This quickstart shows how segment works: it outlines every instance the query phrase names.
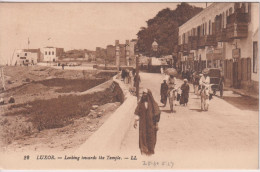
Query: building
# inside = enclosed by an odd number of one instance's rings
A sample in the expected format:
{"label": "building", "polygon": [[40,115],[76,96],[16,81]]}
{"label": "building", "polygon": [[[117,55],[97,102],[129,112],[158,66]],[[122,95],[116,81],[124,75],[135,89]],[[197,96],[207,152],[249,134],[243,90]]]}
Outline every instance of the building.
{"label": "building", "polygon": [[130,65],[135,65],[135,46],[137,42],[137,39],[132,39],[130,42],[129,47],[129,51],[130,61]]}
{"label": "building", "polygon": [[16,61],[16,65],[33,65],[37,64],[38,59],[39,55],[39,53],[37,52],[28,52],[28,48],[27,50],[23,49],[21,50],[16,50],[15,53]]}
{"label": "building", "polygon": [[25,49],[22,51],[26,52],[37,53],[37,62],[39,62],[43,60],[42,58],[41,60],[41,53],[40,48],[36,49]]}
{"label": "building", "polygon": [[115,60],[116,52],[115,54],[116,50],[116,47],[112,45],[108,45],[106,49],[107,59],[109,63],[114,64],[115,64]]}
{"label": "building", "polygon": [[107,54],[106,49],[100,47],[96,47],[96,60],[102,63],[104,63],[107,57],[106,58]]}
{"label": "building", "polygon": [[178,46],[175,46],[174,51],[177,55],[178,59],[178,65],[181,70],[192,69],[192,70],[201,71],[205,68],[221,68],[225,79],[226,86],[237,88],[241,88],[249,90],[255,90],[258,94],[259,72],[259,65],[258,67],[259,54],[258,50],[259,42],[258,32],[259,28],[259,3],[241,2],[231,2],[229,3],[214,3],[199,13],[181,26],[179,28]]}
{"label": "building", "polygon": [[43,50],[43,60],[49,62],[54,62],[58,60],[64,53],[64,49],[63,48],[49,47],[44,47]]}

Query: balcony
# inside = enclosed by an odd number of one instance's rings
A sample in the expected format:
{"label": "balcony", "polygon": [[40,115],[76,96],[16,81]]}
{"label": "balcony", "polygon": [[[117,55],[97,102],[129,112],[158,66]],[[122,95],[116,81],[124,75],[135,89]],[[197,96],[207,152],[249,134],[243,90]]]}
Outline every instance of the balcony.
{"label": "balcony", "polygon": [[227,32],[226,28],[222,28],[221,30],[216,31],[216,41],[219,42],[227,42],[227,37],[226,36]]}
{"label": "balcony", "polygon": [[180,52],[188,52],[188,44],[181,44],[180,47]]}
{"label": "balcony", "polygon": [[198,39],[198,47],[200,48],[204,48],[205,46],[205,36],[200,36]]}
{"label": "balcony", "polygon": [[232,24],[228,24],[227,27],[227,33],[226,37],[229,39],[235,39],[246,38],[248,35],[248,24],[246,23],[234,23]]}
{"label": "balcony", "polygon": [[198,48],[198,37],[196,36],[189,36],[188,46],[188,50],[197,50]]}
{"label": "balcony", "polygon": [[206,35],[205,38],[205,46],[216,46],[217,44],[216,40],[216,36],[214,35]]}
{"label": "balcony", "polygon": [[246,38],[248,35],[248,13],[233,13],[233,14],[227,17],[227,33],[226,35],[227,39],[235,39]]}
{"label": "balcony", "polygon": [[248,13],[241,13],[235,12],[237,13],[234,13],[227,17],[227,24],[240,23],[248,23],[249,19],[249,17]]}
{"label": "balcony", "polygon": [[206,46],[215,46],[217,45],[216,36],[214,35],[207,35],[199,37],[198,42],[198,47],[201,48],[205,47]]}

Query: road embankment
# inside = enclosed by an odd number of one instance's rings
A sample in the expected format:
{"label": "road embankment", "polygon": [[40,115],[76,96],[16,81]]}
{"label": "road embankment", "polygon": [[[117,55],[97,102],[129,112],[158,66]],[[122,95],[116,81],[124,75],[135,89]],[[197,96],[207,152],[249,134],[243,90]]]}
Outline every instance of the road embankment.
{"label": "road embankment", "polygon": [[137,101],[135,97],[130,94],[127,87],[120,81],[114,77],[113,80],[117,83],[118,83],[123,92],[125,96],[125,101],[95,133],[78,149],[74,152],[77,154],[92,153],[114,153],[119,151],[123,140],[126,134],[130,127]]}

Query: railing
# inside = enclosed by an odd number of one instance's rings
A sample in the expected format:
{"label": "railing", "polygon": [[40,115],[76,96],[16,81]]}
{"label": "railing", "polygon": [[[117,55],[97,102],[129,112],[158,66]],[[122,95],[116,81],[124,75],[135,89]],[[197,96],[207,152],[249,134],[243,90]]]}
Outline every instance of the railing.
{"label": "railing", "polygon": [[188,50],[188,44],[181,44],[180,47],[180,52],[187,52]]}
{"label": "railing", "polygon": [[205,38],[205,46],[216,46],[217,45],[216,36],[214,35],[206,35]]}
{"label": "railing", "polygon": [[205,47],[205,36],[200,36],[198,39],[198,47],[201,48]]}
{"label": "railing", "polygon": [[219,42],[226,42],[227,40],[226,33],[227,35],[227,29],[226,28],[222,28],[221,30],[216,31],[216,41]]}
{"label": "railing", "polygon": [[189,36],[188,46],[188,50],[197,50],[198,48],[198,37],[196,36]]}
{"label": "railing", "polygon": [[248,13],[236,13],[238,12],[234,13],[227,17],[227,24],[242,23],[248,23],[249,19],[249,17]]}
{"label": "railing", "polygon": [[227,39],[233,39],[246,38],[248,35],[248,17],[249,19],[248,13],[235,13],[227,17],[227,36],[226,34]]}

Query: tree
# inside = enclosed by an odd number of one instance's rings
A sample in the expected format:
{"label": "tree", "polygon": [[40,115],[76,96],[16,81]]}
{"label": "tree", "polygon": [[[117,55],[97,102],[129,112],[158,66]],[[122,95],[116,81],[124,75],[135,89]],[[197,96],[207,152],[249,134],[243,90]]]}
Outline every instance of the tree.
{"label": "tree", "polygon": [[159,45],[158,55],[167,55],[172,54],[174,46],[178,44],[178,28],[187,21],[198,13],[204,9],[202,8],[197,8],[199,7],[192,6],[187,3],[183,2],[184,3],[179,4],[175,10],[172,10],[168,8],[162,10],[158,12],[158,13],[154,18],[150,19],[145,23],[147,23],[147,27],[141,27],[138,33],[137,32],[138,40],[137,45],[140,53],[144,54],[149,56],[153,54],[151,45],[155,39]]}

